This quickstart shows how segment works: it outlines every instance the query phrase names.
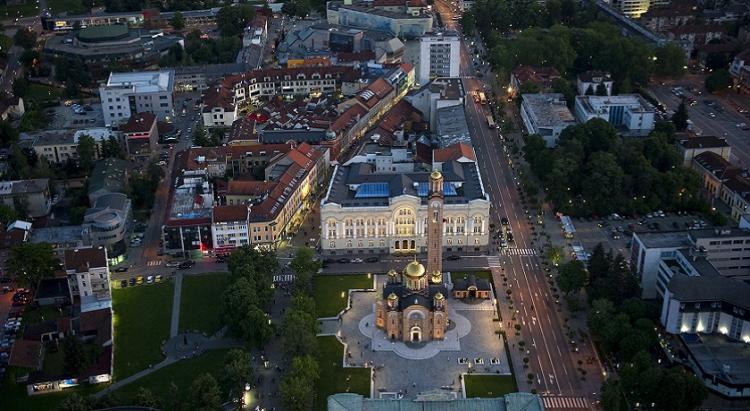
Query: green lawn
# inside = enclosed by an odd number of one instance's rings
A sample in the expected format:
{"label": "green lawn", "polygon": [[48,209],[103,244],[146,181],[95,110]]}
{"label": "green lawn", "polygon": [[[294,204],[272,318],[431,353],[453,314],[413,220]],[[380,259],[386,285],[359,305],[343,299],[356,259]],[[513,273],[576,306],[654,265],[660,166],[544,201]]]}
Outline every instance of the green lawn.
{"label": "green lawn", "polygon": [[25,385],[17,385],[15,381],[18,376],[25,375],[29,370],[13,367],[7,369],[0,391],[0,402],[2,410],[13,411],[23,411],[27,410],[42,411],[50,411],[55,410],[63,399],[75,392],[81,395],[86,396],[90,395],[101,389],[105,388],[106,384],[92,386],[86,385],[79,387],[68,389],[62,392],[31,396],[27,395]]}
{"label": "green lawn", "polygon": [[187,397],[189,387],[195,377],[203,373],[208,372],[213,374],[220,382],[221,378],[220,371],[223,365],[224,358],[228,350],[211,350],[197,357],[180,361],[156,371],[121,388],[113,393],[116,402],[122,404],[131,404],[139,387],[146,387],[159,398],[166,398],[172,381],[178,386],[183,402]]}
{"label": "green lawn", "polygon": [[327,409],[327,397],[333,394],[349,392],[363,395],[368,398],[370,394],[370,371],[366,368],[342,368],[343,354],[343,345],[333,336],[326,336],[324,337],[318,337],[318,359],[320,370],[320,377],[317,389],[317,397],[315,403],[315,410],[324,411]]}
{"label": "green lawn", "polygon": [[458,279],[462,279],[466,276],[470,275],[474,275],[478,279],[486,279],[492,282],[492,277],[491,272],[487,271],[470,271],[472,272],[464,271],[460,271],[456,272],[451,272],[451,277],[453,281]]}
{"label": "green lawn", "polygon": [[43,371],[44,375],[52,377],[56,377],[64,375],[64,356],[62,347],[59,347],[55,353],[51,349],[47,349],[44,356],[43,367]]}
{"label": "green lawn", "polygon": [[0,50],[6,52],[10,49],[13,44],[13,40],[12,38],[2,34],[0,34]]}
{"label": "green lawn", "polygon": [[68,308],[59,309],[54,306],[45,306],[36,308],[29,306],[22,315],[22,325],[29,325],[48,320],[56,319],[62,316],[63,314],[68,312]]}
{"label": "green lawn", "polygon": [[65,11],[69,14],[81,14],[86,12],[86,10],[83,6],[81,0],[48,0],[48,5],[53,15],[57,15],[61,12]]}
{"label": "green lawn", "polygon": [[62,95],[62,90],[58,88],[53,87],[41,84],[31,83],[27,92],[25,99],[29,101],[33,101],[38,104],[42,104],[48,101],[55,101],[59,100]]}
{"label": "green lawn", "polygon": [[331,317],[335,316],[346,307],[347,295],[348,289],[368,289],[372,287],[373,279],[368,279],[366,275],[334,275],[336,276],[323,275],[314,277],[315,298],[318,317]]}
{"label": "green lawn", "polygon": [[13,19],[17,17],[23,17],[34,16],[39,14],[38,5],[35,0],[27,0],[26,4],[20,5],[4,5],[0,6],[0,18],[4,19]]}
{"label": "green lawn", "polygon": [[183,277],[180,316],[179,330],[199,330],[211,335],[221,328],[219,300],[228,283],[229,277],[228,273],[211,273],[194,276],[187,276]]}
{"label": "green lawn", "polygon": [[160,346],[162,342],[169,338],[170,322],[174,288],[174,284],[170,282],[117,289],[112,289],[115,333],[114,374],[116,380],[126,377],[161,361],[162,357]]}
{"label": "green lawn", "polygon": [[498,397],[510,393],[517,392],[517,388],[513,376],[501,375],[464,375],[466,392],[466,398],[485,397]]}

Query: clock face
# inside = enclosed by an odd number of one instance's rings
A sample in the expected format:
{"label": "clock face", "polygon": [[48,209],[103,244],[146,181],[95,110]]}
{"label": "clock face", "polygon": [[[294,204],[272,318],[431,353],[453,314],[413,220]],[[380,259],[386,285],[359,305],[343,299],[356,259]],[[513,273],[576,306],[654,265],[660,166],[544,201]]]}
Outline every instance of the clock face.
{"label": "clock face", "polygon": [[432,205],[433,208],[438,208],[440,207],[440,203],[438,202],[433,202]]}

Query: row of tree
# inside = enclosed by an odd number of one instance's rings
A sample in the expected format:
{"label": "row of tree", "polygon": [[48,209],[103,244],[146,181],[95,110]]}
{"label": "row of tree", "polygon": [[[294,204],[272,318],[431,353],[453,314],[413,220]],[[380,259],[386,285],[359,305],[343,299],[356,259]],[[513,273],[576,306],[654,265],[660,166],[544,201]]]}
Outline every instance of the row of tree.
{"label": "row of tree", "polygon": [[531,171],[544,185],[547,198],[559,210],[572,215],[607,215],[614,212],[629,214],[650,212],[655,209],[676,210],[707,211],[707,205],[700,197],[700,181],[698,175],[691,169],[684,167],[673,143],[674,129],[670,123],[659,123],[649,137],[642,139],[620,139],[612,125],[602,119],[594,119],[586,123],[568,127],[560,135],[557,148],[553,150],[547,148],[543,139],[537,135],[528,136],[523,151]]}
{"label": "row of tree", "polygon": [[295,272],[295,277],[292,287],[292,300],[286,312],[281,328],[282,343],[285,356],[291,364],[281,381],[280,388],[281,399],[286,409],[292,411],[305,411],[311,409],[317,395],[316,387],[319,377],[319,366],[316,358],[318,349],[316,336],[318,331],[317,314],[314,299],[312,295],[313,277],[320,267],[319,261],[315,260],[312,249],[306,248],[300,248],[289,266]]}
{"label": "row of tree", "polygon": [[230,333],[246,341],[255,348],[261,349],[274,333],[274,329],[268,317],[267,312],[274,299],[274,291],[272,280],[272,274],[279,268],[275,253],[268,251],[261,251],[245,246],[234,251],[228,259],[228,267],[231,279],[231,283],[223,293],[221,303],[222,318]]}
{"label": "row of tree", "polygon": [[572,0],[556,0],[544,2],[530,2],[510,0],[477,0],[470,11],[463,14],[462,23],[465,32],[472,35],[476,29],[483,39],[488,51],[488,59],[495,68],[507,73],[519,64],[554,67],[564,74],[574,75],[587,70],[604,70],[611,73],[615,81],[618,93],[630,92],[640,85],[646,85],[651,76],[675,76],[683,71],[685,64],[685,54],[678,46],[671,44],[661,47],[654,47],[637,38],[621,36],[617,26],[604,21],[593,2],[581,7]]}

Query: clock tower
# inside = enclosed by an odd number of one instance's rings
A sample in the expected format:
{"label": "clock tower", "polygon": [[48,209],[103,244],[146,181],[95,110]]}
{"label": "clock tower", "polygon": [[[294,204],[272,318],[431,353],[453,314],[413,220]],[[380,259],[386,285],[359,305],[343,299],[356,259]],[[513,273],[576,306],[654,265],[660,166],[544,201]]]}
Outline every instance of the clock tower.
{"label": "clock tower", "polygon": [[435,272],[442,273],[442,254],[443,232],[443,208],[444,204],[443,177],[441,173],[437,170],[430,173],[429,184],[427,230],[427,273],[432,276]]}

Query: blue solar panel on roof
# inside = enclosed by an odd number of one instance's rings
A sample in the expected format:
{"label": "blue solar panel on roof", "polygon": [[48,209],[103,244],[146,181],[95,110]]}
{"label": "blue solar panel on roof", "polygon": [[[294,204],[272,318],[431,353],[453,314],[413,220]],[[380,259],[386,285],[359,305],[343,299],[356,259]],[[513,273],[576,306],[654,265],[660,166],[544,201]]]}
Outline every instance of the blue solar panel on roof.
{"label": "blue solar panel on roof", "polygon": [[[458,194],[453,184],[449,182],[443,182],[443,188],[444,196],[457,196]],[[427,182],[418,182],[417,192],[418,196],[422,197],[426,197],[428,195],[428,191],[429,187]]]}
{"label": "blue solar panel on roof", "polygon": [[355,198],[367,198],[388,197],[390,193],[389,184],[387,183],[364,183],[359,185],[357,189],[355,194]]}

